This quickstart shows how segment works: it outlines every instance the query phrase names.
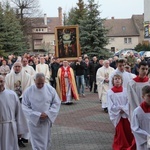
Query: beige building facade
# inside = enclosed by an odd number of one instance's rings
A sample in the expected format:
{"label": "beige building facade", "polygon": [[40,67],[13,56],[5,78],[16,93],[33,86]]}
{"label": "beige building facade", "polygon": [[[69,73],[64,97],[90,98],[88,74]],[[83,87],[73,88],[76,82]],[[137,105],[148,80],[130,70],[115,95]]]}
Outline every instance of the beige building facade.
{"label": "beige building facade", "polygon": [[107,29],[109,29],[107,36],[109,39],[109,44],[105,47],[108,49],[114,52],[117,52],[118,50],[125,49],[134,49],[136,45],[143,42],[144,38],[144,28],[143,23],[144,19],[144,15],[143,14],[141,15],[133,15],[131,18],[127,19],[116,19],[113,17],[110,19],[106,20],[104,24]]}
{"label": "beige building facade", "polygon": [[110,37],[109,39],[109,43],[106,47],[106,48],[111,50],[115,50],[116,53],[118,50],[125,49],[125,48],[128,49],[133,49],[138,43],[139,45],[139,38],[138,37],[134,37],[131,36],[127,37]]}

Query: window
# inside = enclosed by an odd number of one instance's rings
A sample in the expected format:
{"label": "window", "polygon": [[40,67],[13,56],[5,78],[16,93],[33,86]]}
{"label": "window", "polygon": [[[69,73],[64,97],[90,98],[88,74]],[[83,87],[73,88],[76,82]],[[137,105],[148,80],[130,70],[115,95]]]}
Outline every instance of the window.
{"label": "window", "polygon": [[124,43],[127,44],[127,38],[124,38]]}
{"label": "window", "polygon": [[115,52],[115,47],[111,47],[111,52]]}
{"label": "window", "polygon": [[132,42],[132,38],[124,38],[124,43],[127,44],[131,44]]}
{"label": "window", "polygon": [[44,32],[44,29],[42,28],[36,28],[35,31],[38,32]]}
{"label": "window", "polygon": [[131,38],[128,38],[128,43],[132,43],[132,42]]}
{"label": "window", "polygon": [[42,44],[42,40],[34,40],[34,44],[37,46]]}

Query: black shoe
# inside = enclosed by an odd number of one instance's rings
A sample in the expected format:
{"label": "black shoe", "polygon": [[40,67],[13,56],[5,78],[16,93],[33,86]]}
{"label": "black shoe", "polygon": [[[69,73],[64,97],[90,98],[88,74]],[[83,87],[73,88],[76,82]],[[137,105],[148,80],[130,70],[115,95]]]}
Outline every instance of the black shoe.
{"label": "black shoe", "polygon": [[23,143],[28,143],[28,139],[25,139],[23,138],[21,139]]}
{"label": "black shoe", "polygon": [[67,102],[66,105],[72,105],[74,103],[72,102]]}
{"label": "black shoe", "polygon": [[94,91],[94,93],[99,93],[96,91]]}
{"label": "black shoe", "polygon": [[104,108],[104,112],[107,113],[108,113],[108,109],[106,108]]}
{"label": "black shoe", "polygon": [[23,143],[21,139],[18,139],[18,143],[19,147],[23,147],[21,148],[26,147],[24,143]]}
{"label": "black shoe", "polygon": [[69,102],[69,105],[72,105],[73,103],[74,102]]}

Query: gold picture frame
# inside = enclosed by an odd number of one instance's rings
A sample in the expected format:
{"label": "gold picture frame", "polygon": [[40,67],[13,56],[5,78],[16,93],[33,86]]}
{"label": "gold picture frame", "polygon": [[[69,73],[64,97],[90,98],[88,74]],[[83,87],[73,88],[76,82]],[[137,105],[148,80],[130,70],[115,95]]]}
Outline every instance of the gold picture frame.
{"label": "gold picture frame", "polygon": [[78,57],[81,56],[80,48],[79,43],[79,28],[76,24],[76,26],[61,26],[55,27],[55,45],[56,43],[55,52],[55,56],[60,58],[60,60],[64,60],[64,59],[69,61],[72,60],[77,60]]}

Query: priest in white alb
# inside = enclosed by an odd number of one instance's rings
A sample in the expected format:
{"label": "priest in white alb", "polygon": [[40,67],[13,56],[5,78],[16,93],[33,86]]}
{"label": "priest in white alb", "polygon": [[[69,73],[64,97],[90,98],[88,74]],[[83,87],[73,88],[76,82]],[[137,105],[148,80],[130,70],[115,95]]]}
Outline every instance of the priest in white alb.
{"label": "priest in white alb", "polygon": [[22,61],[22,70],[23,70],[31,75],[31,76],[34,80],[34,77],[36,73],[33,67],[28,65],[28,61],[27,58],[23,57],[21,63]]}
{"label": "priest in white alb", "polygon": [[[22,94],[24,93],[25,89],[29,87],[29,86],[33,84],[33,80],[30,74],[26,73],[23,69],[22,71],[22,66],[21,62],[15,62],[12,69],[10,73],[6,75],[5,80],[5,86],[6,88],[14,91],[18,96],[21,102],[22,98]],[[25,146],[22,142],[24,139],[28,143],[29,135],[27,132],[26,134],[22,136],[23,139],[19,139],[19,146],[21,147],[25,147]]]}
{"label": "priest in white alb", "polygon": [[58,114],[60,107],[61,102],[57,94],[55,89],[50,85],[46,83],[45,82],[45,77],[43,73],[37,73],[35,77],[35,85],[30,86],[25,92],[24,91],[22,102],[22,107],[25,114],[25,115],[29,121],[28,122],[29,129],[31,138],[32,149],[35,150],[49,150],[50,146],[51,132],[52,123],[53,124]]}
{"label": "priest in white alb", "polygon": [[109,66],[109,62],[108,60],[104,60],[103,62],[103,66],[97,70],[96,77],[96,81],[98,89],[98,92],[99,98],[102,102],[102,108],[103,108],[106,113],[107,111],[108,104],[107,99],[107,92],[109,88],[109,76],[114,70],[115,69]]}
{"label": "priest in white alb", "polygon": [[44,57],[40,57],[40,63],[36,65],[36,73],[43,73],[45,76],[45,82],[48,83],[49,83],[50,77],[50,72],[49,67],[46,63],[45,65],[45,58]]}
{"label": "priest in white alb", "polygon": [[18,143],[18,136],[21,137],[21,134],[27,133],[28,131],[28,129],[25,117],[20,104],[18,97],[15,92],[11,90],[5,89],[4,84],[4,77],[0,75],[0,150],[19,150]]}

